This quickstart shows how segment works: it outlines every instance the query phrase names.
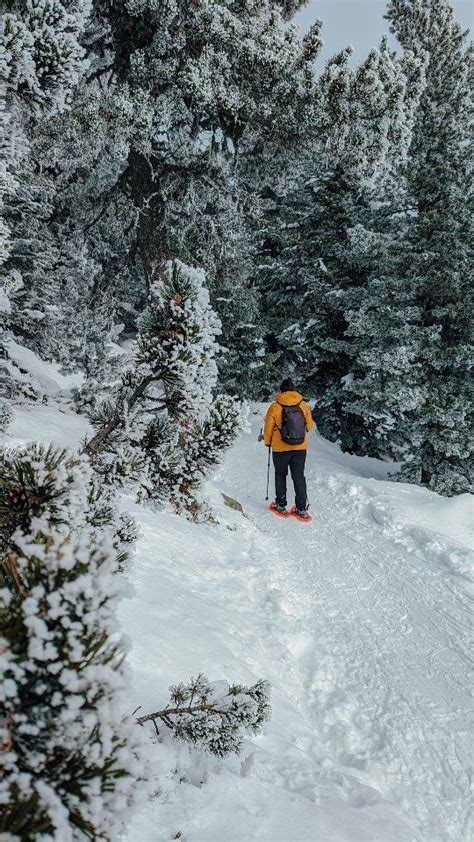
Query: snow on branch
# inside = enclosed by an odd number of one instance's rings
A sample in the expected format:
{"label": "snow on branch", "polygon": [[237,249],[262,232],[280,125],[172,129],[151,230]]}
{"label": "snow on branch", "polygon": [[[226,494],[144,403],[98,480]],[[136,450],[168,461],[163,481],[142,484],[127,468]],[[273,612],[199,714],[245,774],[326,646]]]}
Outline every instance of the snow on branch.
{"label": "snow on branch", "polygon": [[98,432],[85,444],[84,452],[91,457],[93,467],[106,483],[123,484],[128,481],[140,483],[142,498],[161,502],[168,499],[178,511],[184,510],[195,518],[200,508],[195,495],[204,478],[238,434],[241,403],[231,396],[215,394],[218,372],[215,359],[218,349],[216,339],[221,329],[220,322],[210,304],[205,272],[175,260],[158,267],[151,288],[148,305],[139,322],[139,332],[134,357],[111,399],[100,404],[93,410],[92,421]]}
{"label": "snow on branch", "polygon": [[260,680],[250,687],[239,685],[230,685],[224,681],[211,683],[201,674],[187,684],[179,684],[170,688],[171,696],[170,704],[163,709],[138,717],[137,722],[141,725],[151,721],[156,725],[158,719],[172,730],[176,737],[202,747],[214,755],[223,756],[240,750],[245,732],[258,733],[265,721],[269,719],[271,712],[269,701],[270,686],[268,682]]}
{"label": "snow on branch", "polygon": [[0,454],[0,611],[2,622],[0,669],[0,736],[3,749],[0,800],[3,808],[0,829],[18,838],[46,838],[68,840],[75,838],[116,839],[136,797],[135,779],[143,776],[144,757],[139,760],[141,742],[131,721],[123,720],[122,707],[127,678],[123,663],[124,652],[114,616],[125,587],[117,570],[121,555],[113,531],[113,510],[94,488],[90,469],[85,460],[65,450],[29,445],[25,450]]}

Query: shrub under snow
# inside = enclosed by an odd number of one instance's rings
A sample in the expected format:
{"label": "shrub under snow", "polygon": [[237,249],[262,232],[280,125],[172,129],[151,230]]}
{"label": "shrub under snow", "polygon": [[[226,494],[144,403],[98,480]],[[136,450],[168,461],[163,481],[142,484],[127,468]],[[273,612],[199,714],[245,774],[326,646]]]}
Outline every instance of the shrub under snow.
{"label": "shrub under snow", "polygon": [[2,716],[3,774],[0,786],[2,809],[0,829],[24,840],[40,838],[62,841],[81,839],[115,839],[137,795],[136,779],[144,772],[138,754],[140,736],[134,723],[123,719],[122,695],[125,685],[123,653],[115,618],[116,605],[123,592],[122,577],[117,574],[118,551],[106,527],[92,527],[89,517],[90,469],[83,460],[66,452],[29,445],[23,452],[0,456],[0,524],[2,543],[1,585],[2,655],[0,660]]}

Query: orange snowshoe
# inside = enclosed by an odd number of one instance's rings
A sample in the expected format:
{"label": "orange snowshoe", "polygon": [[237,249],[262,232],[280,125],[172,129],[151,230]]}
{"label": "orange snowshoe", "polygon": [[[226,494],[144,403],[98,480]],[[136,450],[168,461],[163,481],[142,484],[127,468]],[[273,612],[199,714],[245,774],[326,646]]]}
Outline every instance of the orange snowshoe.
{"label": "orange snowshoe", "polygon": [[289,517],[289,513],[286,509],[282,510],[279,509],[275,501],[273,501],[269,504],[268,508],[270,512],[276,516],[281,518],[285,518]]}
{"label": "orange snowshoe", "polygon": [[299,513],[295,506],[292,506],[288,514],[292,517],[301,522],[306,523],[310,523],[314,520],[309,513],[310,512],[306,512],[304,516],[300,513]]}

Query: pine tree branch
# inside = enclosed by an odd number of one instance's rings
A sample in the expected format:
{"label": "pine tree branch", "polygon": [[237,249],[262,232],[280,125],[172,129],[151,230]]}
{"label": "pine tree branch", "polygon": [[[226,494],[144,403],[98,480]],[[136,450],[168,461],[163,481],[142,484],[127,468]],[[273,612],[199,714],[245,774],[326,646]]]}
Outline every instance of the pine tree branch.
{"label": "pine tree branch", "polygon": [[[114,431],[125,424],[125,418],[117,409],[109,421],[89,442],[85,444],[82,452],[90,456],[97,452],[100,446],[110,435]],[[162,379],[163,371],[151,373],[142,379],[127,402],[128,408],[132,408],[151,383]]]}
{"label": "pine tree branch", "polygon": [[23,599],[26,599],[27,593],[22,584],[16,568],[16,558],[13,552],[7,552],[4,563],[6,567],[9,571],[15,583],[18,592]]}
{"label": "pine tree branch", "polygon": [[119,192],[123,184],[126,184],[130,174],[130,167],[128,164],[120,175],[118,179],[111,188],[101,195],[100,198],[103,203],[101,209],[91,221],[86,224],[83,229],[87,233],[93,226],[97,224],[104,215],[110,208],[110,201],[115,194]]}
{"label": "pine tree branch", "polygon": [[201,712],[207,712],[229,717],[228,711],[224,711],[217,708],[212,703],[203,703],[203,704],[187,707],[166,708],[162,710],[139,717],[136,721],[141,725],[148,721],[153,721],[160,718],[168,727],[172,728],[173,724],[169,717],[181,714],[188,714],[192,715]]}

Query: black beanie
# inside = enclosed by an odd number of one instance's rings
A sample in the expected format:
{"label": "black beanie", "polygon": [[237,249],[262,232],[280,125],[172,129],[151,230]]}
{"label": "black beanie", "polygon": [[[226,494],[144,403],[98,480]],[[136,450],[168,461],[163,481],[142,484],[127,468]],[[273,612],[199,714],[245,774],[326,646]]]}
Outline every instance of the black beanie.
{"label": "black beanie", "polygon": [[280,392],[291,391],[296,391],[296,388],[294,383],[292,379],[291,378],[287,378],[282,381],[282,382],[280,386]]}

